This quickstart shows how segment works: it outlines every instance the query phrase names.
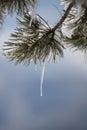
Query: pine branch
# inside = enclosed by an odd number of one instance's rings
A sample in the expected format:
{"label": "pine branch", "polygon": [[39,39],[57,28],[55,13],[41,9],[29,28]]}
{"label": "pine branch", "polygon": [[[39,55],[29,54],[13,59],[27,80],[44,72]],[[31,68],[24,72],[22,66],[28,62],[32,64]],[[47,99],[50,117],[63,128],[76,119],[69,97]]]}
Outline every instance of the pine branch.
{"label": "pine branch", "polygon": [[51,29],[51,32],[55,32],[55,31],[58,27],[62,25],[62,24],[65,20],[69,14],[69,13],[71,10],[71,9],[73,6],[75,2],[75,0],[73,0],[69,5],[64,14],[60,20],[61,21],[57,21],[59,22]]}
{"label": "pine branch", "polygon": [[16,30],[11,36],[10,42],[5,42],[4,49],[3,47],[4,53],[4,55],[8,57],[11,61],[14,60],[17,62],[15,63],[30,63],[32,59],[33,60],[35,64],[38,60],[41,61],[45,61],[50,55],[50,59],[53,60],[55,60],[57,56],[59,57],[63,57],[63,50],[64,48],[62,44],[61,43],[61,34],[58,29],[56,33],[55,34],[50,32],[51,28],[48,24],[41,16],[37,15],[39,18],[31,22],[31,16],[30,14],[26,14],[25,13],[23,21],[18,19],[18,23],[21,25],[18,29],[17,27]]}

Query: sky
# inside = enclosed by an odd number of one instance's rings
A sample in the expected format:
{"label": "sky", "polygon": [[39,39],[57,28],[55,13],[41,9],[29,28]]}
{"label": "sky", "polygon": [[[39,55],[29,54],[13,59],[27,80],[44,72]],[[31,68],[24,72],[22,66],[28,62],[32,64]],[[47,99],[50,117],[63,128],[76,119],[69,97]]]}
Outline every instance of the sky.
{"label": "sky", "polygon": [[[43,86],[43,95],[44,96],[40,97],[40,86],[41,68],[40,64],[37,64],[37,71],[35,71],[35,66],[32,62],[29,66],[25,66],[21,64],[17,65],[16,66],[13,62],[9,62],[7,58],[3,55],[3,50],[2,50],[4,43],[4,41],[8,41],[10,37],[10,33],[13,32],[17,24],[16,22],[15,15],[11,16],[7,16],[3,25],[1,28],[0,33],[0,130],[37,130],[35,129],[42,130],[86,130],[87,128],[87,64],[84,59],[84,54],[79,51],[75,52],[71,50],[67,49],[65,52],[64,58],[62,59],[57,59],[56,63],[46,63],[46,67],[45,72]],[[39,4],[38,5],[38,9],[37,9],[43,17],[47,19],[51,25],[54,25],[60,17],[57,10],[54,5],[58,6],[58,9],[61,10],[62,8],[59,4],[59,0],[40,0]]]}

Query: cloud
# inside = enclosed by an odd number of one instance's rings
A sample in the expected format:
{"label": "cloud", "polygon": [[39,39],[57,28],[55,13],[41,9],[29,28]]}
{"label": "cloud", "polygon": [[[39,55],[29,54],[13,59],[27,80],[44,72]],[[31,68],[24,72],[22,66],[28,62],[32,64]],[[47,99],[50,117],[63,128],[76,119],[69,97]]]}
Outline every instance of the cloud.
{"label": "cloud", "polygon": [[[41,97],[44,99],[38,99],[36,95],[35,94],[32,98],[31,95],[26,96],[27,88],[29,92],[29,90],[26,85],[24,89],[23,86],[17,86],[16,82],[12,87],[11,89],[11,86],[5,86],[0,102],[0,106],[2,106],[2,109],[3,111],[0,110],[1,114],[2,112],[2,117],[4,117],[3,123],[4,125],[3,126],[4,130],[11,130],[11,129],[16,130],[14,129],[23,130],[27,129],[36,130],[34,129],[43,130],[48,130],[52,129],[59,130],[57,129],[63,130],[67,130],[68,128],[71,130],[76,130],[85,127],[87,128],[86,124],[86,120],[87,114],[86,116],[87,110],[86,111],[87,105],[86,100],[87,98],[86,93],[86,89],[83,87],[78,88],[78,85],[75,89],[75,86],[66,87],[65,86],[66,90],[64,94],[64,87],[61,86],[62,91],[59,90],[59,88],[57,89],[59,92],[57,92],[56,99],[54,99],[56,93],[55,93],[55,87],[54,89],[54,93],[53,97],[50,98],[49,95],[48,96],[49,98]],[[62,95],[60,97],[59,93],[61,92]],[[50,106],[54,104],[54,106],[52,107]],[[52,85],[49,86],[52,88]],[[23,90],[26,90],[24,93]],[[69,94],[70,92],[70,96]]]}

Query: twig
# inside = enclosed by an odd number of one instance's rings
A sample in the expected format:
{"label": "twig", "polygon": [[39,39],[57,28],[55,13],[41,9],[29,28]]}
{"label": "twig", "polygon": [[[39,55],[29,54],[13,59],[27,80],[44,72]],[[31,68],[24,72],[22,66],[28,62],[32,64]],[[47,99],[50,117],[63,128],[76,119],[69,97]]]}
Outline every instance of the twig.
{"label": "twig", "polygon": [[51,32],[55,32],[56,29],[64,22],[68,15],[75,2],[75,0],[73,0],[69,5],[64,14],[60,20],[61,21],[57,21],[59,22],[51,29]]}

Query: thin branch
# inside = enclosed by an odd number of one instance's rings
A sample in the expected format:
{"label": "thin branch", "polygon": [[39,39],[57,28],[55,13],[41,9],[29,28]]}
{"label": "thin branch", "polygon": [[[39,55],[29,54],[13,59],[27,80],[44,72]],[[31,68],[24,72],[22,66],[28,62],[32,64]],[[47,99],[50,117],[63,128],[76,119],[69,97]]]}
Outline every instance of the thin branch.
{"label": "thin branch", "polygon": [[64,22],[68,15],[71,10],[71,9],[73,6],[75,2],[75,0],[73,0],[69,5],[64,14],[60,20],[51,30],[51,32],[55,32],[56,29]]}

